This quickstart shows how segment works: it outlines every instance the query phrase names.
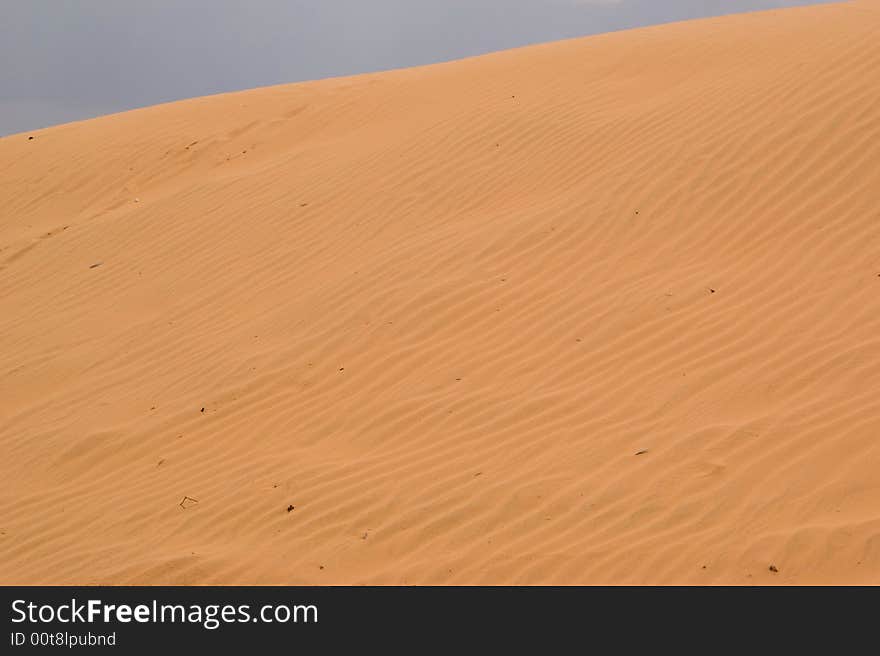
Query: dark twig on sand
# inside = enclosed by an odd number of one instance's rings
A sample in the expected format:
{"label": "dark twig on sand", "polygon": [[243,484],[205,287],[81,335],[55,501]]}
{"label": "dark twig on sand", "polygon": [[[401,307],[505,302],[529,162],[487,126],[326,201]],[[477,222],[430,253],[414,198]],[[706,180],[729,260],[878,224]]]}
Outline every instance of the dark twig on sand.
{"label": "dark twig on sand", "polygon": [[198,503],[198,500],[194,498],[185,495],[179,504],[180,507],[185,509],[187,507],[186,505],[187,501],[195,503]]}

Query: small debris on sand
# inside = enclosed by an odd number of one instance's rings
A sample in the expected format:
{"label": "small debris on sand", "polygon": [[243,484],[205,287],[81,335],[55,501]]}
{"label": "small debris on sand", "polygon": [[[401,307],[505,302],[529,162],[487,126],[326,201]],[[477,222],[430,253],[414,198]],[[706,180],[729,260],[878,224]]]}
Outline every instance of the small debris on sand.
{"label": "small debris on sand", "polygon": [[188,496],[184,496],[179,504],[180,507],[184,509],[188,507],[187,503],[191,504],[198,503],[198,500],[194,498]]}

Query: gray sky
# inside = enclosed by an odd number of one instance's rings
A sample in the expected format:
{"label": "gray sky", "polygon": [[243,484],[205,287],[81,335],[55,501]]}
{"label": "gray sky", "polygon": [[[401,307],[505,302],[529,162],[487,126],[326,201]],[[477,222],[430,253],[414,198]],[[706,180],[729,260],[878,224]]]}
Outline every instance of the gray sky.
{"label": "gray sky", "polygon": [[733,12],[818,3],[792,0],[0,0],[0,135],[188,97],[274,84],[430,63],[522,45],[663,22]]}

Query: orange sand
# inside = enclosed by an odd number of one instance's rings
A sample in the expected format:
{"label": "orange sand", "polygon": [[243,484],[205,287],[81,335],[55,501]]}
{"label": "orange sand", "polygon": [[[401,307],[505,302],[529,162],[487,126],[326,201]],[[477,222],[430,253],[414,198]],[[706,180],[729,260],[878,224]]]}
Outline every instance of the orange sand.
{"label": "orange sand", "polygon": [[682,23],[526,48],[447,64],[194,99],[0,139],[0,583],[216,583],[880,583],[880,1],[864,0]]}

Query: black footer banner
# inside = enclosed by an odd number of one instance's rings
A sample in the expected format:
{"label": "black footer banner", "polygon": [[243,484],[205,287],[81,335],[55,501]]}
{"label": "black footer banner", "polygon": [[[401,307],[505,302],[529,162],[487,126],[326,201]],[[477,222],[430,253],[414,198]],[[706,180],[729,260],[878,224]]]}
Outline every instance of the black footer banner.
{"label": "black footer banner", "polygon": [[832,632],[840,640],[851,639],[874,627],[876,588],[766,588],[478,587],[0,587],[6,629],[0,654],[95,650],[122,653],[155,653],[159,649],[186,650],[277,648],[285,650],[359,645],[369,653],[393,645],[420,652],[447,645],[471,651],[479,645],[524,647],[578,644],[582,650],[606,653],[606,640],[613,640],[615,650],[648,646],[698,644],[708,635],[714,642],[703,646],[711,651],[720,646],[768,647],[766,639],[752,644],[753,635],[769,636],[787,647],[800,640],[817,647],[816,641]]}

